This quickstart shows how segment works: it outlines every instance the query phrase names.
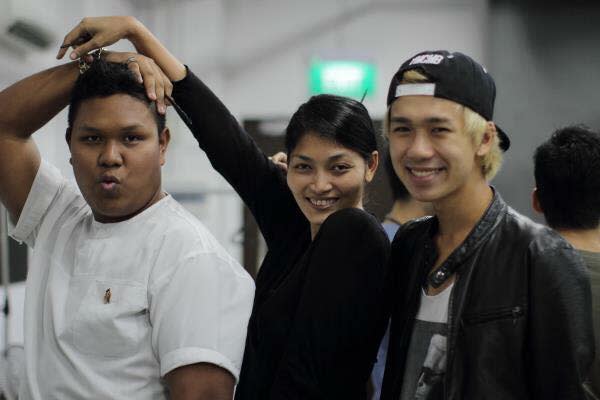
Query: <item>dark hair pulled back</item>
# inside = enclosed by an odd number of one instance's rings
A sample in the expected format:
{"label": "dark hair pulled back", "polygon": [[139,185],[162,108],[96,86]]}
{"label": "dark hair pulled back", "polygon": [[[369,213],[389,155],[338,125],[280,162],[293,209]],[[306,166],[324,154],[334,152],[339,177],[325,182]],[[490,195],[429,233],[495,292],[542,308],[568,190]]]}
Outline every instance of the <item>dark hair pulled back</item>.
{"label": "dark hair pulled back", "polygon": [[286,130],[285,144],[288,155],[293,151],[302,137],[307,134],[315,134],[323,138],[329,139],[360,154],[366,160],[370,159],[373,151],[377,150],[377,143],[375,130],[371,119],[367,110],[362,103],[349,98],[327,94],[313,96],[299,108],[292,116]]}

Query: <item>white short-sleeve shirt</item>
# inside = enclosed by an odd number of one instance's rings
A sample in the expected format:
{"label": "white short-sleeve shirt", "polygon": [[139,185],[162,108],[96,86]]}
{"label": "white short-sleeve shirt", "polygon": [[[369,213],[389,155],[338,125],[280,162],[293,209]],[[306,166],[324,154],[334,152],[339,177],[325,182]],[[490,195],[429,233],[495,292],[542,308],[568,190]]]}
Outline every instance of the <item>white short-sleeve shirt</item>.
{"label": "white short-sleeve shirt", "polygon": [[247,325],[253,303],[254,285],[249,275],[218,243],[202,224],[169,195],[126,222],[104,224],[95,221],[89,207],[74,184],[64,179],[56,168],[43,161],[16,226],[11,226],[11,235],[17,240],[25,242],[34,249],[28,272],[25,307],[25,334],[26,374],[19,399],[165,399],[165,389],[161,378],[174,368],[200,362],[216,364],[238,378],[245,342]]}

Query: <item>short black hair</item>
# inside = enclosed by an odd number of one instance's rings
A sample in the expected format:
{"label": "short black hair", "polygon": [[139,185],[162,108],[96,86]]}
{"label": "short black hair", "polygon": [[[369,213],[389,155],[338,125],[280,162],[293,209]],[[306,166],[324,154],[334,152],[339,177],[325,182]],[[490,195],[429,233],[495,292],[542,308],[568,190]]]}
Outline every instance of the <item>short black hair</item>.
{"label": "short black hair", "polygon": [[534,156],[534,171],[537,189],[537,195],[548,225],[556,229],[595,229],[600,223],[600,133],[582,125],[574,125],[557,130],[552,134],[551,138],[536,149]]}
{"label": "short black hair", "polygon": [[166,120],[165,116],[158,113],[154,102],[148,98],[143,84],[139,83],[126,64],[110,62],[100,59],[93,62],[88,70],[79,76],[71,93],[70,104],[68,114],[68,122],[69,128],[72,128],[75,119],[80,106],[83,101],[93,98],[102,97],[107,97],[117,94],[125,94],[135,98],[146,104],[152,109],[159,134],[164,130],[166,124]]}
{"label": "short black hair", "polygon": [[383,164],[389,185],[390,189],[391,189],[394,201],[398,200],[403,201],[407,201],[412,198],[404,184],[401,181],[396,174],[393,166],[390,153],[388,148],[386,148],[383,159]]}
{"label": "short black hair", "polygon": [[285,144],[288,155],[292,153],[301,138],[308,133],[314,133],[324,138],[329,139],[360,154],[366,160],[370,160],[373,151],[378,149],[374,126],[367,110],[362,103],[350,98],[327,94],[313,96],[299,108],[292,116],[286,130]]}

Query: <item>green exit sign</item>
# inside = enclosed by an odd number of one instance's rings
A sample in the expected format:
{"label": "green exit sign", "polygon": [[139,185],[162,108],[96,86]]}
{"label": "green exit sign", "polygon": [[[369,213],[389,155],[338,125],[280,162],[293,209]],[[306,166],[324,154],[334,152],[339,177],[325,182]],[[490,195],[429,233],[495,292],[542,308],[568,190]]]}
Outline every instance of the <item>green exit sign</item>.
{"label": "green exit sign", "polygon": [[357,99],[361,99],[365,93],[368,98],[373,95],[375,91],[375,86],[376,70],[374,65],[367,62],[355,61],[332,61],[314,60],[310,66],[309,76],[310,94],[319,94],[326,93],[349,97]]}

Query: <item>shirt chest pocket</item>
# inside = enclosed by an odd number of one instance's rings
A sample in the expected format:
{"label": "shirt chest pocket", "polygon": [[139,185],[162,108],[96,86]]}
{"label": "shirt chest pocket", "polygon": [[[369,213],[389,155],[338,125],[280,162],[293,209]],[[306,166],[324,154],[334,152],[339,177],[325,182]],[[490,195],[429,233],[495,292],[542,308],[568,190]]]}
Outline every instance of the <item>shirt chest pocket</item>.
{"label": "shirt chest pocket", "polygon": [[73,320],[71,329],[73,344],[76,349],[82,353],[102,357],[125,357],[137,352],[144,341],[149,340],[149,325],[147,309],[147,300],[145,287],[136,284],[108,281],[96,281],[91,283]]}

